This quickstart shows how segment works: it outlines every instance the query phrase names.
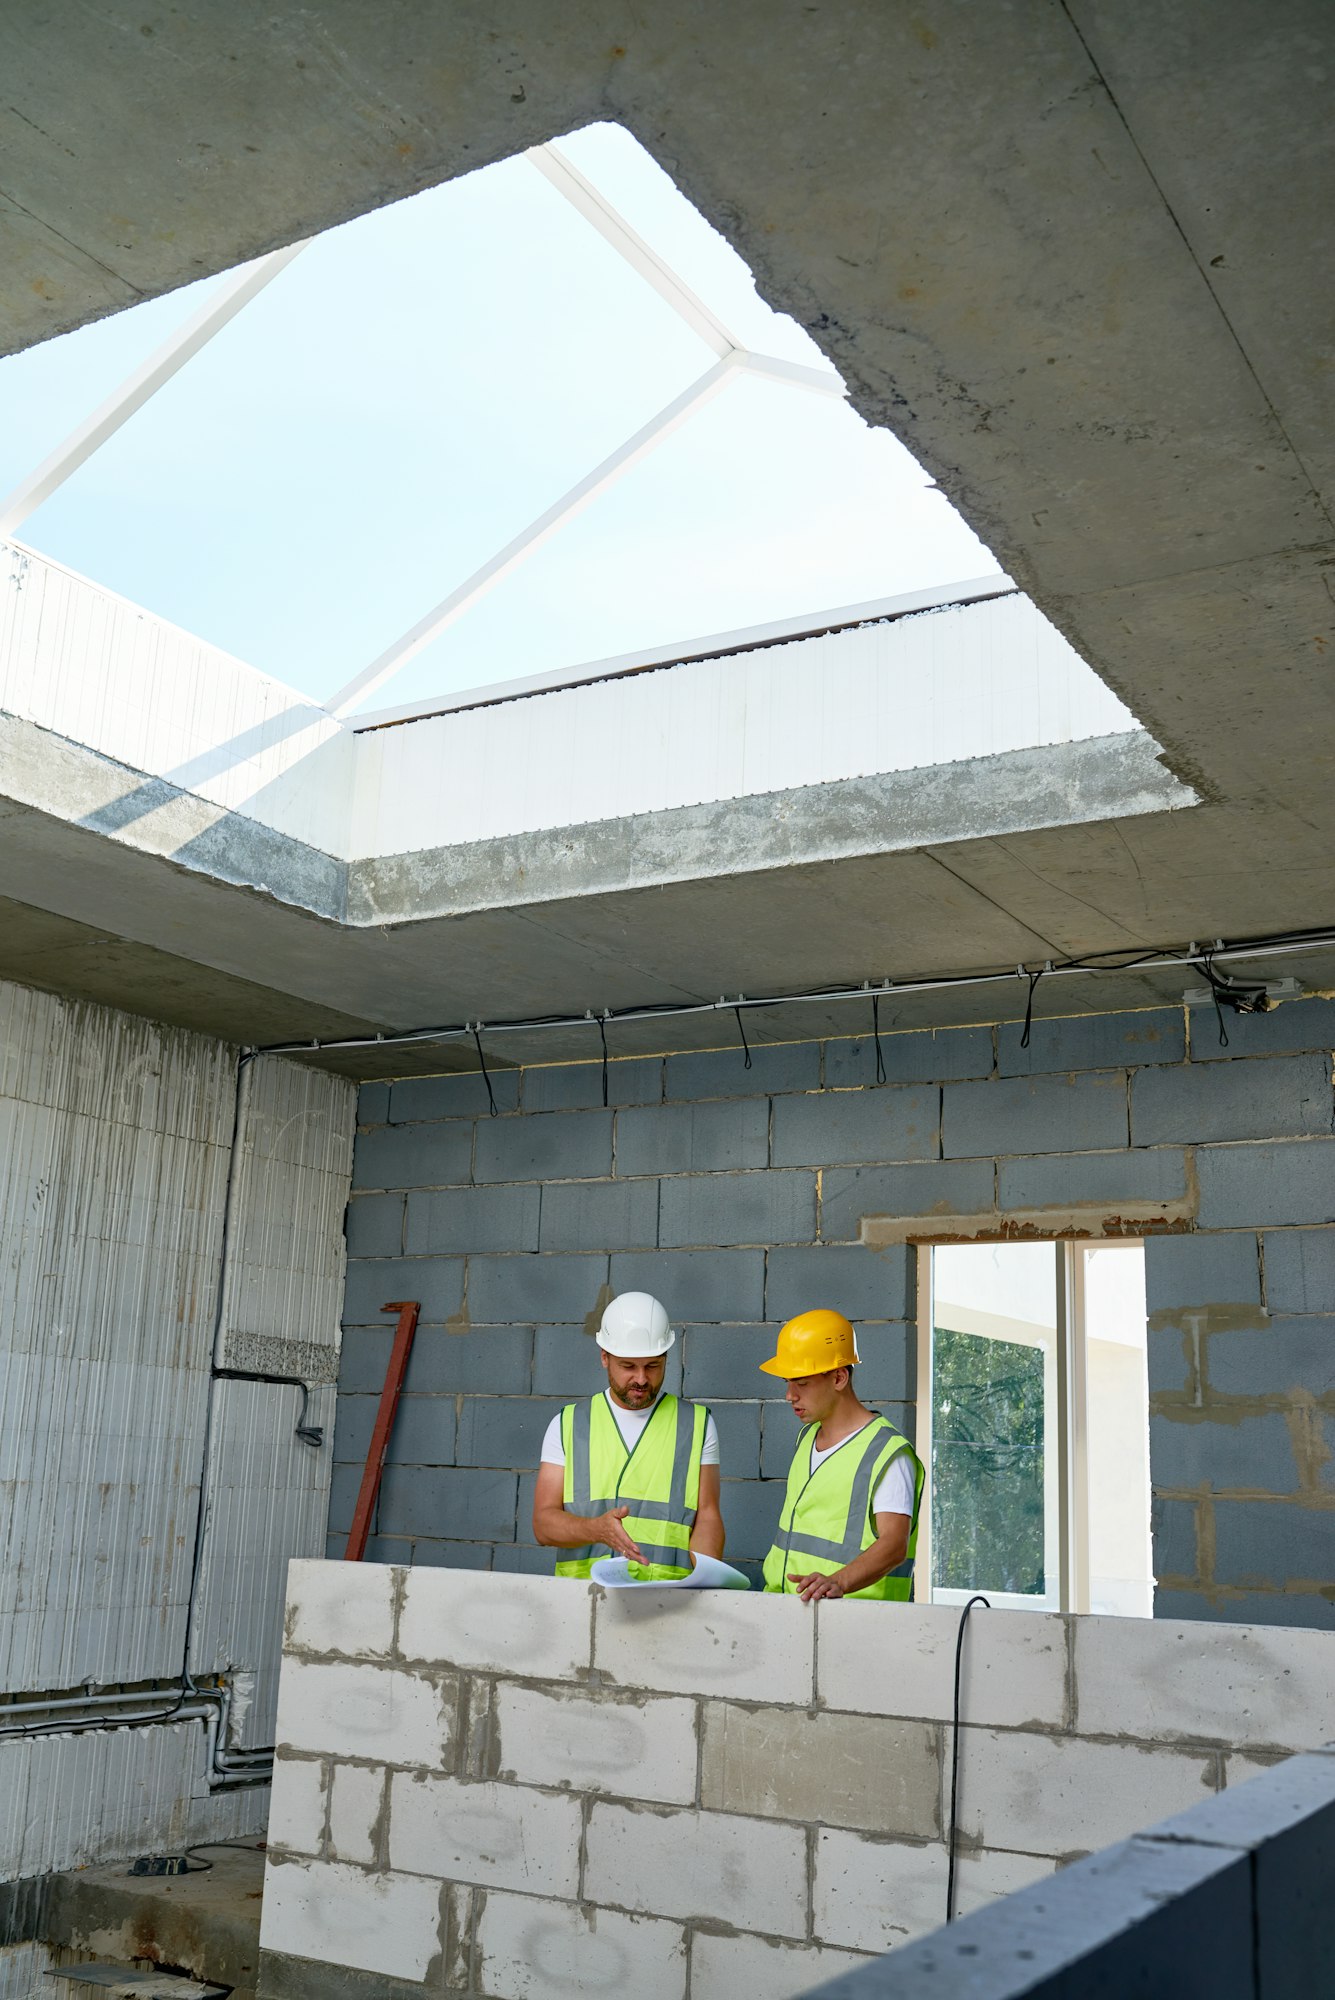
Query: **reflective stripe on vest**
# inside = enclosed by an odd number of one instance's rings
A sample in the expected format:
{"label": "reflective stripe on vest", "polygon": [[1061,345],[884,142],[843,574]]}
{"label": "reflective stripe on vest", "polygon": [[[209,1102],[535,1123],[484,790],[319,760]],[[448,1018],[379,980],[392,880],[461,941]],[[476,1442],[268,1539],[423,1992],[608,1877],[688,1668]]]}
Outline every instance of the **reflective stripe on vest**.
{"label": "reflective stripe on vest", "polygon": [[801,1432],[791,1467],[777,1536],[764,1565],[766,1590],[790,1593],[797,1588],[788,1580],[793,1556],[805,1558],[801,1568],[831,1574],[873,1545],[877,1535],[871,1502],[888,1466],[899,1453],[907,1451],[914,1468],[914,1504],[905,1559],[884,1578],[848,1596],[906,1601],[910,1597],[924,1470],[907,1441],[882,1417],[877,1417],[848,1437],[812,1472],[809,1451],[818,1426],[810,1425]]}
{"label": "reflective stripe on vest", "polygon": [[[632,1574],[642,1579],[677,1577],[690,1573],[689,1540],[698,1507],[700,1463],[708,1417],[708,1408],[668,1395],[660,1396],[629,1453],[605,1394],[562,1409],[561,1430],[565,1459],[564,1503],[575,1514],[594,1517],[624,1503],[631,1510],[623,1525],[642,1553],[644,1562],[632,1565]],[[608,1551],[586,1547],[564,1552],[554,1572],[562,1578],[588,1577],[594,1559]]]}

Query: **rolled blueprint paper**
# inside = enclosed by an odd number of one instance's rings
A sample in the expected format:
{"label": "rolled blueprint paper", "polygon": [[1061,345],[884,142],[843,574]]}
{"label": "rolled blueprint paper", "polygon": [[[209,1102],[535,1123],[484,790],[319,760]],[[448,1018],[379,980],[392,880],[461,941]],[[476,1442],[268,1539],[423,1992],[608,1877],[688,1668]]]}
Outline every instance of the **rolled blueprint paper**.
{"label": "rolled blueprint paper", "polygon": [[750,1579],[729,1564],[704,1554],[697,1554],[695,1566],[689,1575],[672,1579],[640,1579],[632,1575],[630,1559],[620,1557],[605,1557],[594,1562],[590,1573],[593,1580],[609,1588],[692,1590],[719,1589],[750,1589]]}

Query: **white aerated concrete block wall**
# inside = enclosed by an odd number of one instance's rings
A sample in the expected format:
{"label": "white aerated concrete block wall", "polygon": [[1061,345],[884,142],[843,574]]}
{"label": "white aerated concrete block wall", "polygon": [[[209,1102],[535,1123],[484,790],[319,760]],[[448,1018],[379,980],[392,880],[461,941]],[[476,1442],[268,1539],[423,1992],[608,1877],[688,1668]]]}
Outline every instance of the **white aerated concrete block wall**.
{"label": "white aerated concrete block wall", "polygon": [[[811,1611],[796,1599],[724,1594],[637,1595],[505,1573],[303,1562],[292,1565],[264,1915],[262,1994],[283,1995],[299,1960],[340,1968],[338,1992],[395,2000],[420,1989],[511,2000],[630,1990],[653,2000],[784,1999],[936,1927],[945,1916],[955,1609],[843,1602]],[[962,1688],[959,1909],[977,1908],[1246,1777],[1276,1758],[1335,1738],[1335,1639],[1314,1631],[978,1611],[968,1627]]]}

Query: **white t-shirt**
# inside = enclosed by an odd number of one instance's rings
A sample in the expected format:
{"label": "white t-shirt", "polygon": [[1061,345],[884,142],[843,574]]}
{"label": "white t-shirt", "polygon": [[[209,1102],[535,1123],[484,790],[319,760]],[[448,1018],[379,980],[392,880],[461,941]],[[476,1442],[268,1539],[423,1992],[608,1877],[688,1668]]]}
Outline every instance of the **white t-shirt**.
{"label": "white t-shirt", "polygon": [[[630,1411],[619,1405],[604,1390],[603,1395],[614,1417],[628,1452],[633,1450],[657,1405],[657,1401],[644,1411]],[[561,1435],[561,1417],[559,1413],[548,1424],[541,1450],[541,1463],[565,1466],[565,1453]],[[719,1465],[719,1445],[715,1423],[711,1413],[707,1418],[701,1458],[702,1465]]]}
{"label": "white t-shirt", "polygon": [[[872,1513],[898,1513],[911,1518],[914,1510],[915,1481],[909,1454],[900,1450],[888,1466],[876,1490],[871,1507]],[[813,1439],[810,1449],[810,1472],[814,1474],[819,1465],[861,1432],[855,1432],[827,1450],[817,1450]]]}

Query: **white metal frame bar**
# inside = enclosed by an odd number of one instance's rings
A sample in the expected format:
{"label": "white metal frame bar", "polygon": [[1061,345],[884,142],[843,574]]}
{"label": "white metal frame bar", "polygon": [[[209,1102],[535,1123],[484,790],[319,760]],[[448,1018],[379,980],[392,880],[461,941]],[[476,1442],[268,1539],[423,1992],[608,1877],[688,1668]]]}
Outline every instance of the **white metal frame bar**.
{"label": "white metal frame bar", "polygon": [[324,704],[335,716],[344,716],[358,702],[377,689],[558,530],[619,479],[722,389],[733,371],[734,363],[722,358],[630,438],[493,556]]}
{"label": "white metal frame bar", "polygon": [[301,253],[309,239],[304,239],[255,261],[234,273],[70,435],[0,503],[0,537],[12,538],[25,521],[140,408]]}
{"label": "white metal frame bar", "polygon": [[529,150],[525,157],[609,244],[712,349],[720,359],[727,359],[744,346],[718,317],[633,228],[555,144],[545,144]]}
{"label": "white metal frame bar", "polygon": [[602,237],[646,281],[716,355],[715,365],[632,437],[326,701],[329,712],[342,717],[395,676],[403,666],[580,511],[643,458],[717,393],[736,373],[745,372],[792,387],[842,399],[847,391],[837,373],[750,351],[555,144],[548,144],[528,150],[527,159]]}

